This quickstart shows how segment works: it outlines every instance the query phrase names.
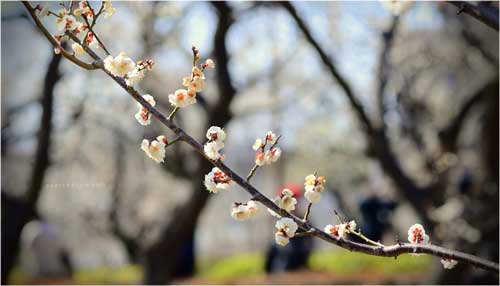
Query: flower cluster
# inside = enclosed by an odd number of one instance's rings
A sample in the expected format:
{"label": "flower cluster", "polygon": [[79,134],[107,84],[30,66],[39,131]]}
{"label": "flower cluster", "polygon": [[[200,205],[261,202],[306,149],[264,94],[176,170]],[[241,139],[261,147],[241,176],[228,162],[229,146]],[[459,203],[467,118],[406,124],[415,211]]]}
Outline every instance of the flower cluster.
{"label": "flower cluster", "polygon": [[144,138],[141,144],[141,149],[152,159],[156,162],[159,163],[164,162],[165,152],[165,148],[167,144],[167,140],[165,136],[161,135],[151,142]]}
{"label": "flower cluster", "polygon": [[[276,162],[280,158],[282,150],[278,147],[273,147],[276,145],[278,138],[272,131],[268,131],[265,136],[265,140],[258,138],[256,140],[252,147],[257,152],[255,156],[255,164],[259,166],[267,165]],[[266,152],[265,148],[268,143],[272,146]]]}
{"label": "flower cluster", "polygon": [[275,228],[276,227],[277,228],[277,232],[275,234],[275,240],[277,244],[284,246],[288,244],[290,238],[294,237],[296,232],[298,228],[298,226],[292,219],[288,218],[283,218],[276,222]]}
{"label": "flower cluster", "polygon": [[[77,8],[70,10],[63,6],[56,12],[50,11],[48,5],[37,5],[35,8],[35,15],[41,19],[47,16],[55,16],[55,23],[59,34],[54,35],[54,38],[59,45],[63,37],[68,36],[64,33],[69,32],[76,36],[77,36],[82,32],[87,31],[82,40],[89,48],[97,48],[101,47],[92,30],[88,25],[94,25],[97,18],[102,12],[105,18],[108,18],[114,14],[116,10],[109,0],[103,0],[97,16],[90,5],[88,1],[80,1]],[[76,56],[84,53],[84,48],[79,44],[75,43],[71,46]],[[56,54],[60,53],[61,49],[61,46],[57,46],[53,49]]]}
{"label": "flower cluster", "polygon": [[409,228],[408,233],[408,239],[410,243],[419,244],[429,244],[429,237],[426,233],[422,225],[420,224],[414,224]]}
{"label": "flower cluster", "polygon": [[324,186],[326,182],[326,179],[322,176],[317,177],[316,174],[311,174],[307,176],[306,175],[304,184],[305,188],[305,192],[304,195],[309,202],[311,203],[315,203],[319,202],[321,198],[321,194],[324,190]]}
{"label": "flower cluster", "polygon": [[219,191],[228,189],[232,184],[232,179],[228,176],[218,168],[214,167],[205,177],[204,182],[205,186],[209,192],[214,193],[218,193]]}
{"label": "flower cluster", "polygon": [[445,258],[441,258],[440,262],[442,263],[444,268],[447,269],[453,269],[456,265],[458,262],[456,260]]}
{"label": "flower cluster", "polygon": [[[142,104],[138,103],[139,110],[135,115],[136,120],[140,123],[140,124],[145,126],[150,124],[151,122],[151,115],[149,112]],[[154,99],[151,95],[147,94],[142,96],[150,105],[155,106],[156,104],[155,100]]]}
{"label": "flower cluster", "polygon": [[[272,201],[282,209],[288,212],[295,210],[295,205],[297,204],[297,200],[292,196],[294,195],[292,191],[286,188],[282,190],[281,195],[274,198]],[[281,216],[272,210],[268,208],[268,212],[273,216],[277,217],[281,217]]]}
{"label": "flower cluster", "polygon": [[[115,76],[124,77],[127,85],[131,85],[135,83],[140,82],[144,78],[146,70],[151,71],[154,65],[154,61],[150,59],[145,61],[138,61],[137,64],[129,57],[123,52],[116,57],[110,56],[105,58],[104,62],[104,66],[109,72]],[[88,37],[91,39],[93,37]]]}
{"label": "flower cluster", "polygon": [[254,216],[258,211],[259,210],[258,206],[254,200],[250,200],[245,204],[237,202],[233,203],[231,210],[231,216],[236,220],[237,220],[241,221],[246,220]]}
{"label": "flower cluster", "polygon": [[206,156],[212,160],[221,160],[225,157],[218,152],[224,147],[224,141],[226,137],[226,134],[222,128],[216,126],[212,126],[207,130],[206,137],[208,141],[204,146],[204,152]]}
{"label": "flower cluster", "polygon": [[324,231],[332,236],[341,238],[345,239],[350,232],[352,232],[356,231],[356,227],[357,227],[356,223],[353,219],[352,221],[344,223],[342,223],[338,225],[330,225],[332,224],[327,225],[324,229]]}
{"label": "flower cluster", "polygon": [[[192,69],[191,75],[183,77],[182,84],[187,89],[177,89],[174,93],[169,95],[169,101],[172,106],[180,108],[193,104],[197,102],[196,97],[196,93],[204,90],[205,86],[205,76],[203,72],[206,68],[214,68],[215,65],[211,59],[207,59],[201,66],[200,68],[194,65]],[[194,63],[199,59],[198,50],[193,47],[194,57]]]}
{"label": "flower cluster", "polygon": [[132,85],[141,81],[145,76],[146,70],[151,71],[152,70],[154,65],[154,61],[151,59],[149,59],[145,61],[138,61],[136,66],[135,67],[135,68],[128,72],[125,76],[125,78],[127,85]]}

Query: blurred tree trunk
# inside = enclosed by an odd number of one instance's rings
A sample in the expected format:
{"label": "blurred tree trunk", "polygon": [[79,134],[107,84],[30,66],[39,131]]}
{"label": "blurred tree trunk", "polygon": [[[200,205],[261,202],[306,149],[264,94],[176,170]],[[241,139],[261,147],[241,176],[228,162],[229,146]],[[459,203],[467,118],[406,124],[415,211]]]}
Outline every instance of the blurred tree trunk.
{"label": "blurred tree trunk", "polygon": [[2,282],[6,283],[9,274],[15,264],[18,255],[20,243],[20,237],[23,227],[31,220],[37,217],[36,205],[42,189],[46,171],[50,164],[49,153],[50,155],[50,142],[52,130],[53,95],[55,86],[61,77],[59,70],[61,60],[61,56],[54,54],[46,72],[43,89],[43,94],[41,99],[42,113],[38,135],[38,139],[36,152],[30,182],[24,200],[9,196],[2,188],[2,235]]}
{"label": "blurred tree trunk", "polygon": [[[498,219],[499,213],[498,205],[490,202],[498,202],[499,198],[498,188],[499,184],[499,164],[498,160],[499,154],[499,100],[498,95],[499,89],[498,78],[480,91],[482,97],[486,99],[481,106],[482,116],[480,124],[480,149],[484,175],[479,182],[477,191],[470,195],[471,198],[469,206],[466,208],[467,216],[471,225],[480,231],[481,237],[478,243],[462,243],[458,246],[459,250],[481,256],[486,259],[499,262],[499,244],[499,223]],[[485,284],[498,285],[499,279],[498,274],[478,270],[470,266],[459,263],[453,270],[443,270],[437,282],[439,284]]]}
{"label": "blurred tree trunk", "polygon": [[[179,248],[185,243],[193,239],[198,218],[210,196],[203,183],[203,177],[211,170],[212,166],[208,161],[198,156],[199,163],[198,167],[193,177],[198,179],[193,180],[193,191],[188,201],[174,210],[171,221],[165,228],[161,235],[160,239],[155,244],[145,251],[144,264],[145,273],[144,284],[162,284],[170,282],[178,264]],[[231,8],[224,2],[213,2],[212,5],[217,10],[218,16],[218,24],[214,39],[214,59],[217,65],[216,69],[219,94],[219,99],[216,105],[209,109],[208,118],[206,129],[212,126],[224,126],[231,120],[230,107],[231,102],[236,93],[236,91],[232,84],[228,67],[229,57],[225,43],[227,33],[233,22]]]}

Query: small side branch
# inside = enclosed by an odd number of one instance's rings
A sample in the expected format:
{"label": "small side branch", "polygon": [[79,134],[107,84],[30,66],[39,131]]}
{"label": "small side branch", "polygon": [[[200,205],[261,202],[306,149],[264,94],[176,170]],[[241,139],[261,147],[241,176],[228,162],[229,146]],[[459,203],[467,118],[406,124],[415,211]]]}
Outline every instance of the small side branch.
{"label": "small side branch", "polygon": [[479,21],[483,23],[497,31],[499,31],[499,9],[492,6],[476,5],[471,4],[465,1],[448,1],[446,2],[455,6],[460,10],[456,14],[465,13],[473,17]]}

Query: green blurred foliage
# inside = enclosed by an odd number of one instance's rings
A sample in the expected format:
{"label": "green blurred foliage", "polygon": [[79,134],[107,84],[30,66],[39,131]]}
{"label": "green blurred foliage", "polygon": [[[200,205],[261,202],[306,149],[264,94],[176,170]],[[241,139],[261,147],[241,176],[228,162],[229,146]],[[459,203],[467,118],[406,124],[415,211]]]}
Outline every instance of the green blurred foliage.
{"label": "green blurred foliage", "polygon": [[[423,273],[430,269],[432,257],[424,255],[419,256],[401,255],[397,259],[391,258],[378,257],[345,251],[318,251],[313,253],[309,260],[309,266],[312,271],[331,273],[338,273],[344,275],[355,275],[361,273],[375,273],[388,276],[415,273]],[[246,253],[215,260],[203,260],[199,262],[197,278],[214,283],[222,283],[243,278],[251,278],[265,275],[264,267],[265,257],[263,253]],[[106,267],[78,270],[73,276],[73,284],[134,284],[142,282],[142,268],[136,264],[117,268]],[[25,284],[31,281],[23,275],[21,268],[16,268],[11,276],[11,284]]]}

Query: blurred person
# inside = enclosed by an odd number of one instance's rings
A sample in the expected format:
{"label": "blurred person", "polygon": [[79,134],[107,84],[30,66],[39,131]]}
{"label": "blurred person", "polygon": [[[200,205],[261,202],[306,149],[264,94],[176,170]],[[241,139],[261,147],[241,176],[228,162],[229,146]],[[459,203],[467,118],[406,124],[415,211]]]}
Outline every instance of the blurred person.
{"label": "blurred person", "polygon": [[[306,236],[304,237],[295,237],[289,240],[291,241],[285,246],[278,245],[273,241],[266,254],[265,269],[266,273],[277,273],[301,269],[307,267],[307,262],[310,254],[313,248],[313,238]],[[300,186],[295,184],[286,184],[278,191],[278,196],[280,196],[283,189],[288,189],[292,191],[293,195],[297,200],[296,209],[292,212],[296,215],[303,218],[307,204],[307,201],[303,198]]]}
{"label": "blurred person", "polygon": [[40,220],[33,220],[24,227],[21,236],[21,264],[23,269],[33,278],[62,278],[71,277],[72,273],[72,268],[68,253],[63,243],[60,232],[56,226],[50,223]]}
{"label": "blurred person", "polygon": [[389,222],[390,214],[394,211],[397,206],[397,203],[391,199],[384,198],[376,194],[370,194],[364,198],[360,200],[359,205],[360,210],[362,217],[362,223],[361,227],[363,234],[372,240],[377,241],[381,241],[384,234],[387,230],[389,226]]}

